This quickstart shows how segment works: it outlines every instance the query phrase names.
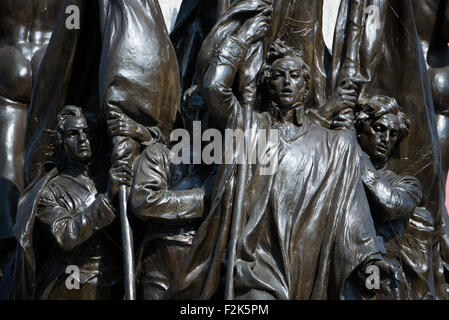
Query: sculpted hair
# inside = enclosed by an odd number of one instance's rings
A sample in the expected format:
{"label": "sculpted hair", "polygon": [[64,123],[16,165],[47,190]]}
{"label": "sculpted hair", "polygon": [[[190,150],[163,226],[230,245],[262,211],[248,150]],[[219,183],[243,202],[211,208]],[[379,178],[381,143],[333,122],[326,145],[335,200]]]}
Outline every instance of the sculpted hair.
{"label": "sculpted hair", "polygon": [[398,103],[395,98],[380,94],[364,94],[359,99],[356,114],[355,125],[357,132],[363,131],[366,126],[371,124],[382,116],[389,114],[397,116],[400,124],[400,132],[401,138],[408,136],[411,123],[406,114],[401,111]]}
{"label": "sculpted hair", "polygon": [[261,75],[259,80],[259,84],[265,89],[269,89],[269,82],[272,77],[272,66],[275,61],[285,58],[290,57],[294,58],[299,59],[301,63],[302,75],[306,85],[306,89],[305,96],[307,96],[309,89],[309,82],[311,78],[311,69],[304,60],[301,52],[287,45],[285,41],[277,39],[271,46],[261,70]]}
{"label": "sculpted hair", "polygon": [[63,142],[64,129],[65,123],[66,122],[68,118],[75,117],[80,117],[85,118],[82,112],[82,109],[76,106],[69,105],[64,107],[63,108],[59,113],[57,116],[57,122],[55,130],[55,143],[57,147],[61,146]]}

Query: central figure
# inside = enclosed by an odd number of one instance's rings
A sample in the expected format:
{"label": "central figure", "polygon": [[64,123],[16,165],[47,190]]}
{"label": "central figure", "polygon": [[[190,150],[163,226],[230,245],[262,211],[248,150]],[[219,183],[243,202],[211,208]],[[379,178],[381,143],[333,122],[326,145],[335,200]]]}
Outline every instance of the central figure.
{"label": "central figure", "polygon": [[[280,41],[273,42],[262,69],[259,90],[262,94],[259,111],[240,102],[233,92],[235,78],[245,59],[249,47],[264,37],[268,28],[268,19],[263,13],[246,22],[232,36],[223,41],[210,64],[203,81],[203,95],[220,130],[240,128],[244,118],[249,116],[251,125],[257,132],[255,139],[248,140],[247,150],[255,150],[261,134],[278,135],[278,139],[266,138],[270,142],[257,152],[265,155],[266,163],[276,161],[272,175],[266,175],[263,164],[247,165],[248,170],[243,183],[243,196],[239,199],[239,178],[237,165],[222,165],[215,188],[215,195],[210,212],[197,234],[191,250],[169,292],[171,298],[209,299],[220,294],[220,285],[224,287],[226,299],[342,299],[361,298],[375,294],[365,289],[366,267],[374,263],[380,268],[385,291],[392,288],[397,295],[396,282],[388,274],[397,273],[382,259],[383,241],[377,237],[361,178],[365,160],[354,136],[349,132],[328,130],[331,110],[342,110],[355,105],[355,90],[351,88],[339,88],[336,98],[330,100],[321,114],[306,111],[304,104],[308,89],[310,69],[297,52]],[[240,218],[235,209],[242,202]],[[226,269],[226,276],[220,273]]]}

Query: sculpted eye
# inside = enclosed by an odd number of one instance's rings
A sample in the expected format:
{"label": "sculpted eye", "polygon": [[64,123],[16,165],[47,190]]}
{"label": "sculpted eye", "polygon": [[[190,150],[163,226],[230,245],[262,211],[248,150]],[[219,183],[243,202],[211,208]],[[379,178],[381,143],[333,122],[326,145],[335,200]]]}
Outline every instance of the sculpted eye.
{"label": "sculpted eye", "polygon": [[295,72],[291,74],[291,76],[293,79],[297,79],[301,77],[300,73],[299,72]]}
{"label": "sculpted eye", "polygon": [[380,125],[375,125],[373,129],[375,130],[373,131],[380,132],[384,131],[384,127]]}

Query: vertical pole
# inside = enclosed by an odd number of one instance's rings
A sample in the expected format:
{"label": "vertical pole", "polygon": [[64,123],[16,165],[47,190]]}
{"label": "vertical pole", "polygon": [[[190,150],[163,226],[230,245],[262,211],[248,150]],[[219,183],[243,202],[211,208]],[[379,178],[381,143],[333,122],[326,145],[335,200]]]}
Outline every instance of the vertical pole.
{"label": "vertical pole", "polygon": [[218,19],[220,19],[224,14],[229,7],[230,5],[230,0],[218,0],[217,6],[218,12]]}
{"label": "vertical pole", "polygon": [[121,224],[121,229],[122,243],[124,263],[124,276],[125,296],[125,300],[136,300],[135,276],[134,271],[134,265],[133,242],[133,234],[129,222],[127,212],[128,189],[125,185],[121,185],[119,191],[120,214]]}

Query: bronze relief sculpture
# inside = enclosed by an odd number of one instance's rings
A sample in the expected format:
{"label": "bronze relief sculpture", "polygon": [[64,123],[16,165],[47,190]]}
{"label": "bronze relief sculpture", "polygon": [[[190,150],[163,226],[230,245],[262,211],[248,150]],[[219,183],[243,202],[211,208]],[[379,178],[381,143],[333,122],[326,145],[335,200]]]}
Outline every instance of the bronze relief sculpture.
{"label": "bronze relief sculpture", "polygon": [[[13,234],[16,247],[0,277],[0,297],[14,299],[131,299],[217,299],[246,300],[351,299],[398,300],[447,299],[448,215],[443,205],[445,173],[444,79],[448,8],[443,1],[339,0],[332,47],[326,47],[323,34],[325,0],[183,0],[172,34],[167,31],[158,0],[131,1],[113,0],[65,0],[55,12],[60,12],[58,20],[53,19],[42,45],[28,61],[35,80],[18,89],[12,71],[1,76],[0,89],[10,88],[22,107],[22,118],[27,121],[24,146],[14,137],[4,141],[25,150],[23,167],[15,171],[21,196],[17,206],[17,219],[0,223],[0,229]],[[68,6],[79,8],[80,28],[67,29],[66,20]],[[24,65],[7,45],[1,51],[18,71]],[[81,272],[74,289],[68,285],[67,267]],[[372,288],[367,283],[367,270],[378,270],[378,287]],[[20,153],[4,152],[11,159]],[[19,24],[6,19],[11,27]]]}
{"label": "bronze relief sculpture", "polygon": [[382,236],[387,253],[385,257],[389,259],[393,259],[405,275],[403,286],[406,290],[405,297],[418,300],[435,298],[433,274],[429,267],[432,263],[432,244],[434,233],[434,222],[431,213],[425,208],[419,206],[422,200],[422,184],[414,177],[405,175],[401,177],[387,168],[387,162],[402,139],[409,134],[411,123],[407,116],[403,113],[395,99],[381,94],[366,94],[359,100],[355,122],[359,144],[369,158],[364,174],[362,179],[370,201],[371,211],[375,224],[377,234]]}
{"label": "bronze relief sculpture", "polygon": [[15,245],[12,229],[15,222],[17,203],[19,197],[24,188],[23,173],[25,133],[28,110],[32,95],[32,88],[35,81],[39,65],[44,55],[62,6],[63,0],[51,0],[37,1],[24,0],[20,1],[5,1],[0,4],[0,23],[1,27],[0,40],[0,96],[1,114],[0,135],[2,142],[0,148],[1,160],[0,171],[1,189],[0,204],[2,208],[0,215],[0,269],[7,273],[7,269],[11,267],[11,255]]}
{"label": "bronze relief sculpture", "polygon": [[[59,114],[55,135],[55,147],[60,154],[54,154],[59,160],[51,171],[25,191],[20,201],[16,229],[17,236],[21,250],[17,257],[15,279],[16,299],[73,299],[77,300],[110,299],[121,299],[123,295],[123,279],[120,246],[116,241],[117,233],[114,229],[106,230],[115,220],[117,214],[114,205],[120,184],[131,185],[132,173],[131,168],[124,163],[114,166],[110,169],[107,191],[99,194],[88,170],[92,160],[91,131],[80,107],[65,106]],[[66,286],[66,265],[75,265],[80,267],[80,290],[69,290]],[[41,248],[47,244],[46,250],[34,252],[35,248]],[[20,270],[28,270],[25,274]]]}
{"label": "bronze relief sculpture", "polygon": [[44,55],[62,5],[62,0],[51,1],[10,1],[2,3],[0,9],[2,30],[0,38],[1,74],[1,109],[2,115],[1,136],[3,141],[1,146],[2,164],[1,170],[2,186],[2,205],[6,209],[1,213],[0,238],[6,238],[11,236],[7,230],[14,222],[17,197],[23,189],[22,170],[24,154],[24,135],[28,106],[31,100],[32,88],[40,62]]}

